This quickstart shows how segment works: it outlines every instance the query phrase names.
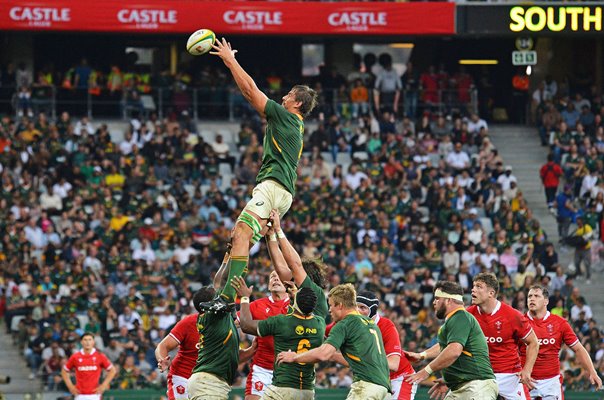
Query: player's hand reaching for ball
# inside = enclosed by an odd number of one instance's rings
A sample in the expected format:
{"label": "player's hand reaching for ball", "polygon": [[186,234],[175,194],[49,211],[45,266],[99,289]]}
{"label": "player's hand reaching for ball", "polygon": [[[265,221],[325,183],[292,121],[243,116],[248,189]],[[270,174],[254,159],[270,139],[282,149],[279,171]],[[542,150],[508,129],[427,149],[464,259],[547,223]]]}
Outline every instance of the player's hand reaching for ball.
{"label": "player's hand reaching for ball", "polygon": [[288,352],[282,352],[278,354],[277,359],[277,363],[280,364],[284,362],[285,363],[291,363],[295,362],[296,353],[290,350],[286,351]]}
{"label": "player's hand reaching for ball", "polygon": [[231,283],[236,292],[239,297],[250,297],[252,293],[253,289],[253,286],[249,287],[247,285],[245,281],[242,277],[241,277],[236,276],[232,278]]}
{"label": "player's hand reaching for ball", "polygon": [[215,50],[210,52],[210,54],[219,56],[225,63],[230,60],[234,60],[237,50],[232,49],[229,41],[228,43],[224,37],[222,40],[216,40],[212,46],[212,48]]}

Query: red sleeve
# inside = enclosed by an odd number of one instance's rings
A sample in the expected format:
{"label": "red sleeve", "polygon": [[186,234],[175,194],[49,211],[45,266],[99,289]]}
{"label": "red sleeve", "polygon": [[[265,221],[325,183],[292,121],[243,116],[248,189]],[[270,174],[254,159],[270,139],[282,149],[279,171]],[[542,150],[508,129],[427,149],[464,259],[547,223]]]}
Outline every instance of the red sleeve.
{"label": "red sleeve", "polygon": [[68,371],[70,371],[75,367],[74,364],[75,356],[74,358],[75,353],[71,355],[68,360],[64,365],[64,369]]}
{"label": "red sleeve", "polygon": [[175,339],[177,340],[180,345],[185,339],[187,331],[185,321],[187,317],[177,322],[173,329],[170,331],[170,335]]}
{"label": "red sleeve", "polygon": [[392,322],[388,320],[382,327],[380,327],[384,344],[386,356],[393,355],[397,355],[402,356],[400,340],[399,334],[395,326]]}
{"label": "red sleeve", "polygon": [[532,328],[529,322],[527,317],[516,310],[514,310],[517,319],[516,330],[516,336],[520,339],[525,339],[529,335],[532,330]]}
{"label": "red sleeve", "polygon": [[113,366],[112,364],[105,354],[101,353],[101,355],[100,364],[101,368],[108,370],[112,368]]}
{"label": "red sleeve", "polygon": [[325,337],[328,337],[331,330],[335,324],[335,322],[333,322],[331,323],[326,326],[325,333]]}
{"label": "red sleeve", "polygon": [[575,345],[575,344],[579,342],[578,338],[567,321],[562,319],[562,323],[560,324],[560,328],[562,332],[562,339],[565,344],[570,347]]}

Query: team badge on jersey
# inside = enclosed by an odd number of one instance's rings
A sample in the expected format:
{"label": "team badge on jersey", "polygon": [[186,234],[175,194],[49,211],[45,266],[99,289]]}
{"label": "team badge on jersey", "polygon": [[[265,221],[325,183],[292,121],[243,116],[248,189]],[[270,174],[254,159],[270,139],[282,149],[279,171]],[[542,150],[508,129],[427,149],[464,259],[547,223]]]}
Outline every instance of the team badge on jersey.
{"label": "team badge on jersey", "polygon": [[547,327],[546,327],[549,334],[553,334],[554,332],[554,328],[553,324],[548,324]]}
{"label": "team badge on jersey", "polygon": [[500,321],[496,321],[495,324],[497,331],[501,331],[502,326],[502,322]]}

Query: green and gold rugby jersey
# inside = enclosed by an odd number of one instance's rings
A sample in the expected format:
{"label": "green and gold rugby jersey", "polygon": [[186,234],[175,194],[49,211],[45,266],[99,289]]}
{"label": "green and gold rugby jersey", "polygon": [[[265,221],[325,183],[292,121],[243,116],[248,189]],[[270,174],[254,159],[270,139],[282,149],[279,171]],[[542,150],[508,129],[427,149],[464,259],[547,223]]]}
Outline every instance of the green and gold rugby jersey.
{"label": "green and gold rugby jersey", "polygon": [[269,99],[265,107],[265,113],[267,120],[267,125],[263,143],[263,152],[262,164],[256,179],[257,184],[269,178],[282,184],[293,196],[295,193],[295,189],[297,177],[297,166],[302,153],[303,145],[304,124],[302,116],[289,112],[281,105]]}
{"label": "green and gold rugby jersey", "polygon": [[487,342],[480,326],[475,317],[468,312],[462,307],[461,307],[447,315],[445,322],[438,331],[438,341],[441,351],[449,344],[454,342],[463,345],[462,353],[452,365],[443,369],[442,374],[447,385],[454,391],[463,384],[473,380],[480,380],[495,379],[494,375],[490,362]]}
{"label": "green and gold rugby jersey", "polygon": [[[290,350],[300,353],[322,346],[325,330],[325,320],[321,317],[312,315],[307,317],[291,314],[274,316],[258,322],[258,336],[274,336],[275,360],[278,354]],[[305,390],[314,390],[315,376],[315,368],[314,363],[283,363],[279,365],[275,361],[272,384],[276,386]]]}
{"label": "green and gold rugby jersey", "polygon": [[391,391],[391,387],[389,375],[389,369],[381,333],[375,321],[356,312],[348,315],[336,323],[331,330],[329,335],[325,342],[340,350],[345,359],[347,360],[353,373],[353,381],[361,381],[370,382],[384,387]]}
{"label": "green and gold rugby jersey", "polygon": [[230,313],[224,314],[213,314],[206,312],[198,316],[197,323],[197,328],[200,334],[200,338],[198,344],[198,358],[192,373],[203,372],[212,374],[224,380],[231,386],[236,376],[239,359],[239,336],[233,319]]}

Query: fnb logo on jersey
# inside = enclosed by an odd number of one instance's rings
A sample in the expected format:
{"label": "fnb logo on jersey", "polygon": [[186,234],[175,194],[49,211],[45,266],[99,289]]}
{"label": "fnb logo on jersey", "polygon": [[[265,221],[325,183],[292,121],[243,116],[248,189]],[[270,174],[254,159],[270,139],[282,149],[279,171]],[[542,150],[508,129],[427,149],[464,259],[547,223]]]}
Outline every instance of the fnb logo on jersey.
{"label": "fnb logo on jersey", "polygon": [[25,7],[17,6],[9,9],[9,15],[12,20],[26,22],[28,26],[43,27],[50,27],[53,23],[60,22],[71,22],[71,8],[39,7]]}
{"label": "fnb logo on jersey", "polygon": [[543,339],[539,338],[538,341],[539,345],[553,345],[556,343],[556,339],[554,338],[548,339],[550,338],[545,338]]}
{"label": "fnb logo on jersey", "polygon": [[249,30],[263,30],[270,26],[279,26],[283,25],[283,13],[280,11],[269,11],[247,10],[229,10],[223,13],[223,20],[230,25],[239,25],[242,29]]}
{"label": "fnb logo on jersey", "polygon": [[343,27],[349,31],[368,31],[371,27],[378,26],[387,26],[387,12],[336,12],[328,16],[328,22],[331,26],[338,27]]}
{"label": "fnb logo on jersey", "polygon": [[487,343],[502,343],[503,341],[502,337],[487,337],[489,336],[485,337]]}
{"label": "fnb logo on jersey", "polygon": [[173,25],[178,23],[177,14],[177,10],[146,9],[122,9],[117,12],[117,18],[120,23],[134,26],[135,28],[146,29],[156,29],[161,25]]}

